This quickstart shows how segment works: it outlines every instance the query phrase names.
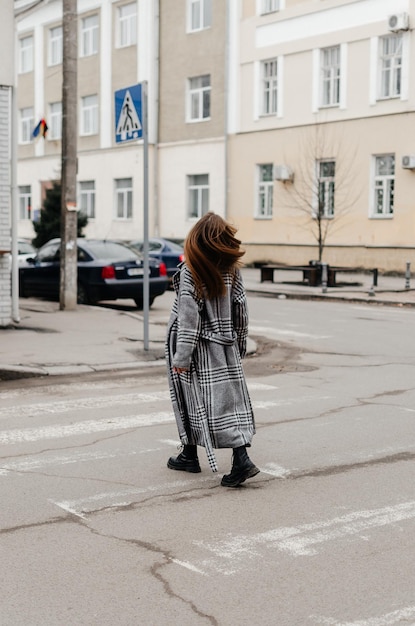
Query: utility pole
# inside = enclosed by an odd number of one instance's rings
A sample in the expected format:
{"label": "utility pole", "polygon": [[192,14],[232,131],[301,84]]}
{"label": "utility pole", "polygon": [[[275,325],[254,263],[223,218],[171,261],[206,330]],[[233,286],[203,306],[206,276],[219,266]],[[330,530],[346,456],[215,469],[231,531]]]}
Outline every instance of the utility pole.
{"label": "utility pole", "polygon": [[60,254],[61,258],[60,273],[60,310],[75,310],[77,303],[77,248],[76,244],[77,234],[76,182],[77,164],[77,0],[63,0],[63,76],[62,99],[62,145],[61,168],[62,199],[61,204],[61,247]]}

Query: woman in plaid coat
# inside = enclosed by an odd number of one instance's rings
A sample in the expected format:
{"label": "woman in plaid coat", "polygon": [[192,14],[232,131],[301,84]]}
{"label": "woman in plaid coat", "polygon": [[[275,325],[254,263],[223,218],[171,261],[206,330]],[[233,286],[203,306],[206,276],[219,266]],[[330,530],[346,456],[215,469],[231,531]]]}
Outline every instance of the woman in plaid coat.
{"label": "woman in plaid coat", "polygon": [[176,295],[168,326],[166,346],[166,355],[171,399],[181,441],[184,445],[183,451],[176,457],[171,457],[167,465],[171,469],[193,472],[201,472],[197,454],[197,445],[205,447],[211,470],[218,471],[214,448],[233,448],[233,462],[230,474],[224,475],[221,482],[223,486],[235,487],[260,472],[247,455],[246,447],[250,446],[255,429],[254,417],[241,362],[246,352],[248,318],[245,292],[239,269],[239,260],[244,253],[240,248],[240,241],[235,238],[236,230],[218,215],[209,212],[194,225],[185,242],[185,261],[172,280]]}

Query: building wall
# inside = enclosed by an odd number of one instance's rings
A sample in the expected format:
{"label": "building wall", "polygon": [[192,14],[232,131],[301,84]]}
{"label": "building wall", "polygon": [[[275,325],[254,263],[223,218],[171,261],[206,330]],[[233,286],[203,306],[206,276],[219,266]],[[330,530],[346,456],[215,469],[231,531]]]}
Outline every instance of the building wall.
{"label": "building wall", "polygon": [[[373,97],[373,82],[377,76],[372,52],[377,38],[389,34],[387,18],[391,13],[407,11],[413,24],[415,3],[410,0],[345,2],[329,0],[323,4],[310,1],[287,2],[284,10],[259,16],[256,2],[245,0],[241,14],[240,29],[240,68],[237,118],[239,125],[229,139],[229,216],[240,228],[240,234],[247,248],[246,262],[276,261],[287,263],[305,263],[316,257],[316,220],[311,217],[312,189],[315,180],[314,161],[324,158],[336,160],[336,191],[335,218],[326,220],[327,234],[324,260],[345,265],[403,271],[407,260],[415,261],[415,245],[411,234],[415,229],[414,195],[415,189],[415,172],[401,168],[402,155],[415,154],[415,146],[408,132],[415,120],[415,67],[411,61],[415,40],[411,30],[404,33],[402,92],[401,97],[375,101]],[[342,92],[340,106],[323,108],[315,107],[316,73],[315,56],[318,48],[342,45]],[[373,155],[395,154],[395,191],[393,215],[373,217]],[[257,169],[258,164],[288,165],[294,173],[294,183],[273,181],[273,217],[257,217],[258,186]],[[279,106],[277,115],[260,115],[260,62],[277,57],[281,72],[279,86]]]}

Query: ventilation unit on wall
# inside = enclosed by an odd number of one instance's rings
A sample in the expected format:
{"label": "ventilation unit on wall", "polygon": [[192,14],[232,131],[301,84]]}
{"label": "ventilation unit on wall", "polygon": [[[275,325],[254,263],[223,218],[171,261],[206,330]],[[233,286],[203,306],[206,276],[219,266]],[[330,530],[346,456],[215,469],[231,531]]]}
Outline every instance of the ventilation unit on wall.
{"label": "ventilation unit on wall", "polygon": [[293,182],[294,178],[294,173],[290,167],[286,165],[276,165],[278,166],[274,166],[274,176],[275,180],[281,181],[284,182]]}
{"label": "ventilation unit on wall", "polygon": [[393,14],[388,17],[388,29],[393,32],[403,31],[409,29],[409,13],[400,13],[398,14]]}
{"label": "ventilation unit on wall", "polygon": [[405,169],[411,169],[411,170],[415,169],[415,156],[407,155],[406,155],[402,157],[402,167]]}

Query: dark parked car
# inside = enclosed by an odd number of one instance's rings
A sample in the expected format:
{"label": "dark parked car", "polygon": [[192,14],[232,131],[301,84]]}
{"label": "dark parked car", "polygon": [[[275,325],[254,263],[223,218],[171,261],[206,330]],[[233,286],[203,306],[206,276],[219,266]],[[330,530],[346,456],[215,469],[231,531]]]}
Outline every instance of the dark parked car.
{"label": "dark parked car", "polygon": [[[167,268],[167,273],[170,280],[175,273],[176,273],[178,264],[184,260],[184,254],[183,247],[177,243],[163,238],[149,238],[149,256],[156,258],[160,261],[164,262]],[[129,245],[130,245],[142,253],[143,249],[143,241],[131,241]]]}
{"label": "dark parked car", "polygon": [[[109,240],[77,239],[78,290],[78,304],[92,304],[102,300],[111,300],[132,298],[140,309],[143,305],[143,259],[137,250],[119,242]],[[19,268],[19,279],[20,293],[22,297],[34,296],[59,298],[60,268],[60,239],[52,239],[38,250],[36,256],[29,260],[26,266]],[[155,298],[164,293],[168,286],[167,270],[164,264],[154,259],[149,259],[150,272],[149,283],[149,300],[151,305]]]}

